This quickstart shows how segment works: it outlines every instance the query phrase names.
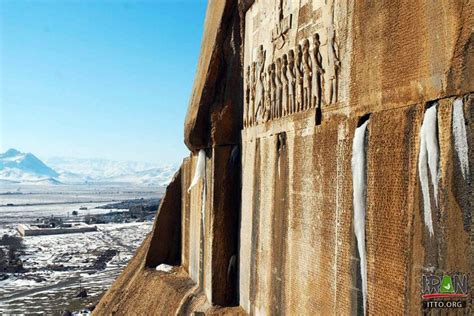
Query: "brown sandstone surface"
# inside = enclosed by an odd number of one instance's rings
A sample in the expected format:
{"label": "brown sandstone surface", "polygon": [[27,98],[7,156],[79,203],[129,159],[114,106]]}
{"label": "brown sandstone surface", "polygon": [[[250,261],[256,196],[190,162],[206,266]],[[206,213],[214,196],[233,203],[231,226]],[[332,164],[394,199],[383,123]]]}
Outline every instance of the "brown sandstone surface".
{"label": "brown sandstone surface", "polygon": [[[94,315],[167,315],[186,314],[191,313],[189,308],[192,304],[200,306],[199,302],[204,296],[196,291],[195,285],[183,268],[177,268],[171,273],[160,272],[145,267],[145,258],[152,235],[150,234],[145,240],[125,269],[102,298],[94,311]],[[239,308],[224,308],[214,307],[208,310],[208,314],[215,315],[244,315],[243,311]],[[198,304],[193,303],[198,300]]]}
{"label": "brown sandstone surface", "polygon": [[233,144],[239,143],[239,137],[241,124],[241,90],[240,33],[240,19],[236,1],[210,0],[207,11],[201,48],[194,84],[185,121],[184,132],[184,141],[190,150],[194,151],[214,145]]}
{"label": "brown sandstone surface", "polygon": [[[170,185],[157,216],[154,229],[125,270],[100,302],[94,314],[196,314],[335,315],[364,314],[360,267],[361,259],[354,231],[354,182],[351,164],[355,129],[368,118],[364,145],[366,182],[365,241],[367,260],[367,315],[421,314],[421,276],[428,273],[460,272],[472,275],[474,267],[474,250],[472,173],[465,179],[453,130],[453,102],[462,97],[470,170],[474,169],[473,3],[469,1],[283,1],[280,8],[274,1],[213,1],[209,2],[199,64],[185,124],[185,143],[193,153],[183,161],[179,174]],[[314,32],[320,34],[324,72],[321,76],[321,106],[296,107],[287,113],[273,106],[279,97],[260,98],[257,87],[264,92],[279,88],[271,80],[278,63],[309,38],[314,48]],[[434,187],[429,188],[433,228],[432,237],[424,220],[425,204],[419,172],[421,128],[427,106],[437,105],[435,133],[439,148],[438,201],[433,200]],[[330,27],[334,26],[340,70],[331,75]],[[204,178],[188,192],[198,164],[199,149],[205,150]],[[171,274],[155,271],[153,266],[168,262],[170,252],[181,261]],[[253,68],[262,70],[261,83],[246,79],[246,71]],[[328,84],[336,77],[337,98],[330,103]],[[458,313],[472,314],[472,291],[474,284],[471,280],[468,308]]]}
{"label": "brown sandstone surface", "polygon": [[[148,250],[146,254],[146,267],[155,267],[160,264],[177,265],[181,264],[181,169],[179,169],[166,189],[165,194],[158,211],[152,233]],[[167,239],[166,243],[160,242]]]}

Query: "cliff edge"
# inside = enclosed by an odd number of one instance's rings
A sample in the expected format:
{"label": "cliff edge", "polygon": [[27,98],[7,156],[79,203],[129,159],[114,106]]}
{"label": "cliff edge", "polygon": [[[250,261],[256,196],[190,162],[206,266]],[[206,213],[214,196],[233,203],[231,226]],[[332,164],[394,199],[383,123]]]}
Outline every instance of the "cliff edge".
{"label": "cliff edge", "polygon": [[209,0],[200,58],[184,128],[184,142],[191,151],[170,185],[158,211],[153,230],[124,271],[97,305],[94,315],[282,314],[299,315],[423,314],[429,312],[431,302],[457,297],[460,313],[471,314],[474,283],[468,279],[474,269],[474,244],[472,171],[474,167],[474,47],[473,43],[474,5],[471,1],[323,1]]}

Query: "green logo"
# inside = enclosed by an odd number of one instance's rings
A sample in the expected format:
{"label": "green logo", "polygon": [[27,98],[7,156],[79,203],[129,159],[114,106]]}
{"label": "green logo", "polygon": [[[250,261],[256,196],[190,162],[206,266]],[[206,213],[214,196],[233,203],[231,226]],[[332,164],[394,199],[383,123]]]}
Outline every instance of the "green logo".
{"label": "green logo", "polygon": [[448,293],[455,293],[455,291],[452,280],[451,276],[447,275],[444,275],[442,279],[440,288],[439,293],[447,294]]}

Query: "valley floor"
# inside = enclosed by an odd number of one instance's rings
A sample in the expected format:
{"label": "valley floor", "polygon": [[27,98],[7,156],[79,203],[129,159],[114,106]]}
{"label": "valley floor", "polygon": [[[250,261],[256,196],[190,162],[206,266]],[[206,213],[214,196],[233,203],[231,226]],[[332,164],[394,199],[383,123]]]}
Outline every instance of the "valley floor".
{"label": "valley floor", "polygon": [[[59,314],[63,310],[78,310],[96,302],[125,266],[152,227],[152,221],[144,222],[98,224],[98,231],[88,233],[27,237],[23,238],[23,247],[20,257],[25,272],[11,273],[0,273],[0,314]],[[147,188],[93,188],[89,190],[82,188],[61,188],[53,194],[48,188],[21,189],[22,194],[7,194],[12,188],[0,187],[0,234],[18,235],[15,229],[18,223],[28,221],[44,216],[64,216],[81,207],[89,209],[78,212],[93,214],[110,211],[92,208],[105,204],[104,201],[120,201],[125,199],[162,197],[160,190]],[[87,298],[77,297],[83,288],[87,291]]]}

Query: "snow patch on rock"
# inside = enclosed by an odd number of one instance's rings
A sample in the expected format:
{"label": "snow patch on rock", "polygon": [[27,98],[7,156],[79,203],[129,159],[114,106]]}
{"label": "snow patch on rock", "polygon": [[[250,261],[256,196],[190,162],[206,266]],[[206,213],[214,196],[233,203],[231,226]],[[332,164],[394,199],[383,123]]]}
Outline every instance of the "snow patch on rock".
{"label": "snow patch on rock", "polygon": [[159,271],[168,273],[172,271],[173,270],[173,266],[165,264],[161,264],[156,267],[156,271]]}

